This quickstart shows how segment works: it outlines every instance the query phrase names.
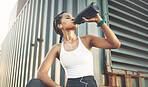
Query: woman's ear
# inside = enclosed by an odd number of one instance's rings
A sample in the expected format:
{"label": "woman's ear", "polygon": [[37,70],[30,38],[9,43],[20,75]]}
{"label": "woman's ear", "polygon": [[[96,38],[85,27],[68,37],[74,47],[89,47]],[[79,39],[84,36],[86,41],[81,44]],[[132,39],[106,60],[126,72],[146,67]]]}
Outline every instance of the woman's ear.
{"label": "woman's ear", "polygon": [[64,27],[60,24],[57,25],[59,29],[62,29]]}

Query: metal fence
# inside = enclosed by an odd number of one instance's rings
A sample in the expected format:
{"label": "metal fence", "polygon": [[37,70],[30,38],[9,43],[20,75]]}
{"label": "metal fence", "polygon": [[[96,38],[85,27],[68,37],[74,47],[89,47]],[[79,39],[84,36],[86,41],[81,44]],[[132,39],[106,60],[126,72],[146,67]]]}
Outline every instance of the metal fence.
{"label": "metal fence", "polygon": [[[145,0],[126,0],[128,1],[121,0],[28,0],[17,17],[15,22],[1,46],[0,63],[0,86],[3,87],[25,87],[25,86],[29,80],[36,77],[38,67],[42,62],[47,53],[54,44],[58,43],[59,39],[59,35],[54,32],[52,23],[55,16],[59,13],[63,11],[69,12],[75,17],[77,13],[78,13],[91,3],[93,1],[99,6],[100,10],[99,14],[107,20],[107,24],[111,27],[113,31],[117,36],[122,44],[120,49],[109,50],[99,49],[93,48],[94,64],[95,74],[95,78],[97,81],[98,86],[103,87],[147,87],[148,85],[148,38],[148,24],[148,2]],[[65,72],[59,61],[56,59],[53,64],[48,74],[54,81],[64,87],[66,81],[66,77]],[[75,32],[79,37],[89,34],[95,35],[100,37],[104,37],[104,35],[100,28],[97,27],[95,23],[86,23],[78,26],[78,28]]]}

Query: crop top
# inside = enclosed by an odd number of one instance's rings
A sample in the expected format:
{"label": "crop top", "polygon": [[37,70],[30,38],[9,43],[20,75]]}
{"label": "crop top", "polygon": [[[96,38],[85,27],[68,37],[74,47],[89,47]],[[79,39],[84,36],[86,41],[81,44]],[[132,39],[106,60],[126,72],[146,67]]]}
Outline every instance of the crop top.
{"label": "crop top", "polygon": [[78,47],[74,50],[70,51],[67,51],[64,49],[63,42],[61,44],[61,50],[60,57],[60,61],[66,72],[67,77],[70,78],[76,78],[85,76],[89,75],[93,75],[94,74],[93,65],[93,54],[85,47],[81,41],[80,37],[78,37],[78,41],[79,41]]}

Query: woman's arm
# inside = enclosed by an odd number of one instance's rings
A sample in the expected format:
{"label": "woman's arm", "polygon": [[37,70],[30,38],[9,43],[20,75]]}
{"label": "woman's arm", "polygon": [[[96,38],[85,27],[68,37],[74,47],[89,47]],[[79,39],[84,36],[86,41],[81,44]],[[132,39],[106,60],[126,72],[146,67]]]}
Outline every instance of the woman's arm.
{"label": "woman's arm", "polygon": [[[90,35],[86,35],[87,38],[90,39],[90,44],[91,42],[92,46],[99,48],[106,49],[115,49],[120,47],[120,43],[118,39],[114,33],[112,31],[107,25],[108,24],[104,23],[100,26],[106,37],[107,38],[101,38],[96,36]],[[87,19],[83,17],[84,21],[89,22],[96,22],[98,24],[102,19],[99,15],[98,13],[96,16],[90,19]]]}
{"label": "woman's arm", "polygon": [[57,48],[58,50],[58,45],[54,45],[51,49],[47,54],[44,60],[40,66],[37,73],[37,79],[39,79],[43,81],[43,83],[44,83],[49,87],[62,87],[60,86],[56,83],[48,76],[48,72],[52,65],[58,53]]}

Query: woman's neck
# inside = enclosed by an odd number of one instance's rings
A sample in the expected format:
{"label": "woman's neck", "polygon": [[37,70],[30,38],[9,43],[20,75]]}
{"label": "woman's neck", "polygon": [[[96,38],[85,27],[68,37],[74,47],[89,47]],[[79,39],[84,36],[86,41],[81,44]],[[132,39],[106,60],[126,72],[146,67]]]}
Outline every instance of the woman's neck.
{"label": "woman's neck", "polygon": [[77,37],[74,32],[75,31],[69,30],[71,31],[66,30],[64,33],[64,42],[70,42],[71,43],[77,39]]}

